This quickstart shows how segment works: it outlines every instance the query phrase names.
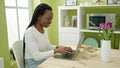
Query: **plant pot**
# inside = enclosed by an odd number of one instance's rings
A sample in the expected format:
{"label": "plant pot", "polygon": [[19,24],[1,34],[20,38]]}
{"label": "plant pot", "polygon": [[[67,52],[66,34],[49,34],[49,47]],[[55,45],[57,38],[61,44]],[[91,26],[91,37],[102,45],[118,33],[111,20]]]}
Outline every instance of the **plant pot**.
{"label": "plant pot", "polygon": [[105,62],[110,62],[111,60],[111,41],[109,40],[101,40],[101,60]]}

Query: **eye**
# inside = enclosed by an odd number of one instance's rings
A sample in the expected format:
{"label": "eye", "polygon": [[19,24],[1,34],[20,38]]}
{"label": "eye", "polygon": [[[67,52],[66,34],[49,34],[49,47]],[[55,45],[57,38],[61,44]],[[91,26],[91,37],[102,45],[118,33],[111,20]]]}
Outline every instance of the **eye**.
{"label": "eye", "polygon": [[50,17],[46,18],[50,21],[52,20]]}
{"label": "eye", "polygon": [[48,21],[51,21],[52,19],[51,15],[50,17],[49,15],[47,18]]}

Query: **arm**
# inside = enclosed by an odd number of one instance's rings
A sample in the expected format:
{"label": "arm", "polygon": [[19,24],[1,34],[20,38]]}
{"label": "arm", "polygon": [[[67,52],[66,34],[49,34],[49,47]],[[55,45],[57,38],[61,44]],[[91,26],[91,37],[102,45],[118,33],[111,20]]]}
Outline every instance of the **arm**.
{"label": "arm", "polygon": [[48,50],[52,50],[56,48],[56,45],[49,44],[48,49]]}
{"label": "arm", "polygon": [[[52,50],[45,52],[39,50],[38,44],[33,33],[29,32],[26,32],[25,37],[26,48],[27,48],[29,55],[33,57],[36,61],[38,60],[45,59],[53,55],[54,54],[54,50]],[[41,49],[45,48],[43,44],[43,48],[42,46]]]}

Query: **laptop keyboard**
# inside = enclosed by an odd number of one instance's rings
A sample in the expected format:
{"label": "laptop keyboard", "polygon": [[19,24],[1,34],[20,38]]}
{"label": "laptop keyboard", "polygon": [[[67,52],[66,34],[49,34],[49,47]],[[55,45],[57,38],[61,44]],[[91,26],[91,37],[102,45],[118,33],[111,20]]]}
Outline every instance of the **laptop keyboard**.
{"label": "laptop keyboard", "polygon": [[78,53],[78,51],[74,50],[73,49],[72,53],[62,54],[58,54],[53,57],[56,58],[61,59],[74,60],[76,56]]}
{"label": "laptop keyboard", "polygon": [[68,53],[63,55],[63,58],[69,59],[73,59],[74,55],[75,57],[76,51],[71,52],[73,53]]}
{"label": "laptop keyboard", "polygon": [[64,58],[68,58],[68,59],[73,57],[74,56],[73,53],[69,53],[71,54],[66,54],[62,57]]}

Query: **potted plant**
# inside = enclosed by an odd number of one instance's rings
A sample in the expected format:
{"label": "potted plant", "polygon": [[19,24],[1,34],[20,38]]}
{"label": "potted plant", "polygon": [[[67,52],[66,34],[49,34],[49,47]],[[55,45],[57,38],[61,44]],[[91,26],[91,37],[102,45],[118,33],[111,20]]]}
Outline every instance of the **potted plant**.
{"label": "potted plant", "polygon": [[109,62],[111,59],[111,43],[110,39],[113,31],[112,28],[112,22],[109,22],[105,23],[100,23],[99,26],[100,27],[99,32],[99,36],[103,37],[102,38],[101,43],[101,60],[105,62]]}
{"label": "potted plant", "polygon": [[10,48],[10,56],[11,60],[15,60],[15,56],[14,55],[13,50],[14,49]]}

